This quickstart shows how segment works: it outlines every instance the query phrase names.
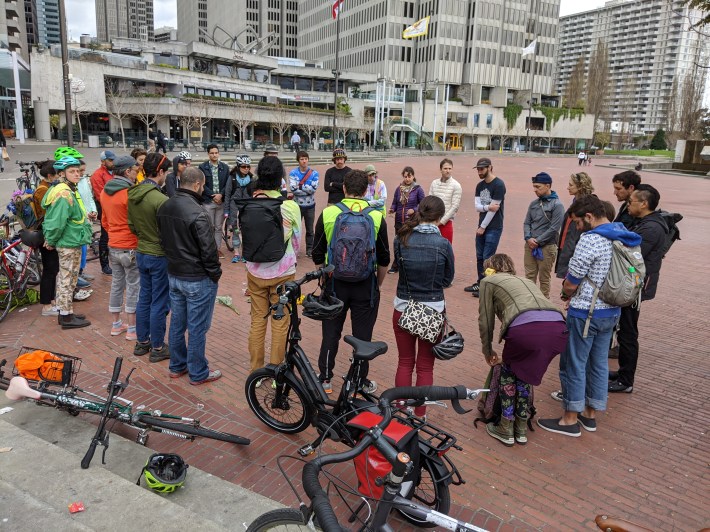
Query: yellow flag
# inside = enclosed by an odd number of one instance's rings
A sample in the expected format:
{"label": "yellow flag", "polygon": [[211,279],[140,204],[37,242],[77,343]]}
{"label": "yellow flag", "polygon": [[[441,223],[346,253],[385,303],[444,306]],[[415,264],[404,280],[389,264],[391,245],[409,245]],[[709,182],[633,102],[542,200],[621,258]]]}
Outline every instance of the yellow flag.
{"label": "yellow flag", "polygon": [[402,39],[409,39],[421,36],[427,35],[430,16],[428,16],[422,19],[421,19],[405,29],[402,34]]}

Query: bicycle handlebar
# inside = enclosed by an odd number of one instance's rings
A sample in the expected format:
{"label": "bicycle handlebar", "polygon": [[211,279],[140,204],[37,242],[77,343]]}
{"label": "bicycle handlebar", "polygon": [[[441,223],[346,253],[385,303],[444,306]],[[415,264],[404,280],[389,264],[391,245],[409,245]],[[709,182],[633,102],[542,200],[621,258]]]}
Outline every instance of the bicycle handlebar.
{"label": "bicycle handlebar", "polygon": [[285,282],[277,287],[277,293],[279,297],[278,301],[270,306],[268,310],[274,312],[274,319],[282,319],[284,316],[283,305],[293,298],[297,298],[299,294],[299,287],[306,283],[331,274],[334,270],[334,266],[329,265],[307,273],[301,278],[297,280]]}

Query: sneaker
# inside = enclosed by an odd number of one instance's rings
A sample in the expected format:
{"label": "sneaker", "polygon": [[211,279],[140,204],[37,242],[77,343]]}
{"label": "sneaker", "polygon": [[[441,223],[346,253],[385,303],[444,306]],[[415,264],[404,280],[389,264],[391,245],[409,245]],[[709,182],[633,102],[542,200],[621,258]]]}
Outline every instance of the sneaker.
{"label": "sneaker", "polygon": [[561,418],[556,419],[538,419],[537,423],[542,429],[567,436],[574,437],[580,437],[581,431],[579,424],[569,425],[560,425]]}
{"label": "sneaker", "polygon": [[149,360],[152,363],[156,363],[170,358],[170,353],[168,345],[164,344],[161,348],[152,348]]}
{"label": "sneaker", "polygon": [[92,275],[85,272],[85,271],[80,274],[81,275],[79,276],[88,281],[91,281],[95,279],[95,276]]}
{"label": "sneaker", "polygon": [[221,371],[217,370],[209,372],[208,376],[204,379],[200,381],[194,381],[190,380],[190,385],[196,386],[212,382],[217,380],[222,377]]}
{"label": "sneaker", "polygon": [[392,268],[388,269],[387,274],[391,274],[398,273],[398,269],[394,267],[390,267]]}
{"label": "sneaker", "polygon": [[89,298],[91,295],[93,291],[85,289],[82,289],[75,292],[73,297],[74,301],[83,301]]}
{"label": "sneaker", "polygon": [[54,306],[51,307],[51,308],[47,310],[43,309],[42,312],[42,316],[57,316],[59,315],[59,311],[58,307]]}
{"label": "sneaker", "polygon": [[578,414],[578,422],[581,427],[590,432],[594,432],[597,430],[596,421],[594,418],[588,418],[582,415],[583,414]]}
{"label": "sneaker", "polygon": [[619,380],[609,381],[608,390],[609,393],[632,393],[633,389],[633,386],[629,386],[623,383]]}
{"label": "sneaker", "polygon": [[106,265],[107,266],[102,267],[102,273],[105,275],[112,275],[112,269],[110,266]]}
{"label": "sneaker", "polygon": [[308,251],[306,253],[306,257],[308,258],[312,258],[312,252]]}
{"label": "sneaker", "polygon": [[616,371],[610,370],[608,373],[608,380],[610,381],[614,381],[619,379],[619,376],[618,371]]}
{"label": "sneaker", "polygon": [[333,392],[332,385],[330,381],[331,380],[326,380],[321,383],[324,390],[327,394],[329,394]]}
{"label": "sneaker", "polygon": [[563,395],[562,390],[557,390],[553,392],[552,391],[551,396],[554,400],[562,402],[563,400]]}
{"label": "sneaker", "polygon": [[176,372],[172,371],[169,372],[169,376],[171,379],[175,379],[179,378],[188,373],[188,369],[184,369]]}
{"label": "sneaker", "polygon": [[126,333],[125,339],[128,341],[137,341],[137,334],[134,328],[132,331],[129,327],[129,329]]}
{"label": "sneaker", "polygon": [[112,326],[111,333],[110,331],[111,336],[117,336],[127,331],[128,329],[128,325],[121,323],[117,326]]}
{"label": "sneaker", "polygon": [[150,342],[136,342],[133,352],[134,356],[143,356],[147,354],[151,351],[151,346]]}
{"label": "sneaker", "polygon": [[475,283],[469,286],[464,287],[465,292],[477,294],[479,291],[479,286],[478,282]]}
{"label": "sneaker", "polygon": [[225,258],[224,253],[223,255],[222,251],[218,250],[218,256],[219,260],[221,260]]}
{"label": "sneaker", "polygon": [[87,288],[91,286],[91,283],[84,279],[80,276],[77,280],[77,284],[76,286],[81,289],[82,288]]}
{"label": "sneaker", "polygon": [[231,263],[240,263],[241,261],[241,257],[238,255],[234,255],[231,261]]}
{"label": "sneaker", "polygon": [[361,391],[368,394],[372,394],[376,391],[378,387],[376,382],[374,381],[365,381],[361,386]]}

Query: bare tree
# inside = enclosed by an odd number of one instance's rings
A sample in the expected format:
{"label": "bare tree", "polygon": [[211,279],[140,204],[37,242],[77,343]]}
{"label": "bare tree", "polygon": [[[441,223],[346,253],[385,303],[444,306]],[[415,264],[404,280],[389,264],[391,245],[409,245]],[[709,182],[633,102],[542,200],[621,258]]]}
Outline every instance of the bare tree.
{"label": "bare tree", "polygon": [[142,94],[135,97],[138,99],[138,112],[133,114],[146,126],[146,140],[148,140],[150,135],[150,129],[153,124],[157,123],[162,116],[154,112],[156,104],[156,100],[152,95],[146,94]]}
{"label": "bare tree", "polygon": [[276,132],[279,138],[278,139],[277,145],[281,145],[283,142],[283,138],[291,124],[290,119],[290,114],[283,106],[277,105],[272,112],[272,127]]}
{"label": "bare tree", "polygon": [[703,137],[700,130],[700,121],[703,115],[702,100],[705,89],[705,73],[696,67],[693,71],[687,72],[680,88],[679,99],[678,132],[683,139],[699,139]]}
{"label": "bare tree", "polygon": [[587,87],[586,112],[593,115],[594,119],[593,130],[595,137],[599,126],[599,123],[607,109],[608,91],[610,75],[608,48],[605,42],[601,39],[599,39],[596,46],[591,55],[589,65],[587,83]]}
{"label": "bare tree", "polygon": [[126,145],[123,120],[130,115],[126,111],[126,99],[129,95],[128,91],[119,87],[118,80],[112,79],[106,79],[105,84],[105,94],[108,102],[107,111],[109,115],[117,120],[119,124],[122,146]]}
{"label": "bare tree", "polygon": [[635,101],[637,90],[637,84],[635,75],[631,75],[626,77],[623,83],[621,91],[621,97],[619,98],[620,114],[619,149],[623,149],[624,145],[630,143],[632,132],[632,124],[635,107]]}
{"label": "bare tree", "polygon": [[188,98],[189,102],[188,106],[192,126],[199,130],[199,142],[203,143],[203,128],[212,120],[214,109],[207,98]]}
{"label": "bare tree", "polygon": [[678,81],[676,77],[674,77],[669,95],[668,102],[666,109],[666,124],[665,129],[668,146],[675,147],[677,141],[680,137],[679,131],[679,106]]}
{"label": "bare tree", "polygon": [[255,113],[254,108],[249,106],[246,102],[239,102],[234,106],[232,119],[230,119],[232,124],[236,127],[239,132],[241,144],[247,149],[246,142],[247,129],[255,123],[254,117]]}
{"label": "bare tree", "polygon": [[570,108],[579,108],[584,107],[585,62],[584,55],[580,55],[571,74],[566,87],[563,102],[563,106]]}

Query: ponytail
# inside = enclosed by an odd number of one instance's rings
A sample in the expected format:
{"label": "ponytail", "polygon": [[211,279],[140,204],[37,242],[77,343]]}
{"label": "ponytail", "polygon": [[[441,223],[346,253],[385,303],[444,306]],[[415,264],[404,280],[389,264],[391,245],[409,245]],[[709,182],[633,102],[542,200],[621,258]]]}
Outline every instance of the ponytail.
{"label": "ponytail", "polygon": [[404,222],[397,235],[402,245],[406,246],[408,239],[415,227],[423,223],[436,223],[445,215],[445,205],[442,199],[436,196],[426,196],[419,204],[418,209],[409,219]]}

